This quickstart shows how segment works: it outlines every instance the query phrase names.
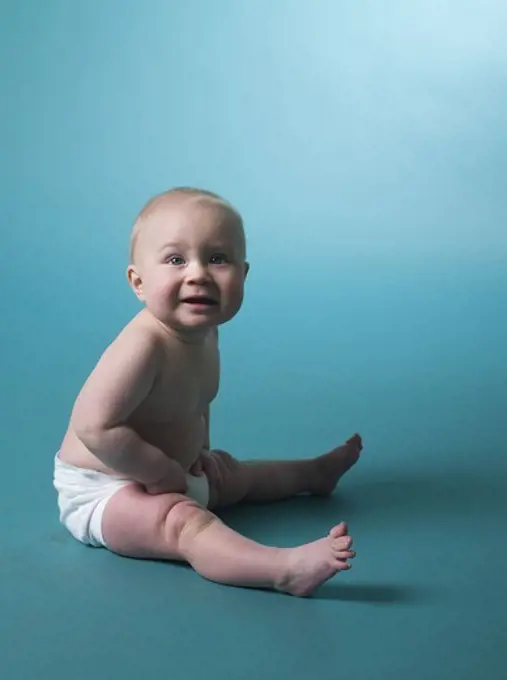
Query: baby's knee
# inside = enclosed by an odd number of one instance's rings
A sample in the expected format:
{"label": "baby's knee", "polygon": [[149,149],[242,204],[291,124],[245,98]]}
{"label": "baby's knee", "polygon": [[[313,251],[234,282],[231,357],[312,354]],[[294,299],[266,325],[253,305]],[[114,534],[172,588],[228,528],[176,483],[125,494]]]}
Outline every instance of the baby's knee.
{"label": "baby's knee", "polygon": [[188,538],[193,539],[217,518],[211,512],[200,506],[193,500],[185,497],[179,502],[173,505],[168,511],[164,521],[164,530],[167,539],[170,543],[179,545],[181,541]]}

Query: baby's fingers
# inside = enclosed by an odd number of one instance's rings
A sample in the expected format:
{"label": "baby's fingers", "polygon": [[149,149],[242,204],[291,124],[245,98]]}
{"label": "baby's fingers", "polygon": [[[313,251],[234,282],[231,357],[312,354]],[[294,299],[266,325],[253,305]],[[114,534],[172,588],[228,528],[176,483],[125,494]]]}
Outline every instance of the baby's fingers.
{"label": "baby's fingers", "polygon": [[204,473],[204,469],[203,462],[201,458],[199,458],[191,467],[189,471],[190,474],[194,476],[202,476]]}
{"label": "baby's fingers", "polygon": [[203,457],[203,465],[204,471],[210,480],[216,483],[220,482],[220,472],[219,467],[215,458],[211,455],[207,455]]}

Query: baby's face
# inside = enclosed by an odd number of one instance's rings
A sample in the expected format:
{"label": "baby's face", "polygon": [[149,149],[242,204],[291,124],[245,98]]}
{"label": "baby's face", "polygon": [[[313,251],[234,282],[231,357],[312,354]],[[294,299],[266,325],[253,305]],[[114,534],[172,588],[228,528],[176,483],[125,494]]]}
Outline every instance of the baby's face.
{"label": "baby's face", "polygon": [[133,285],[135,292],[153,314],[166,325],[181,330],[197,330],[221,324],[232,318],[241,307],[244,291],[244,282],[248,266],[245,261],[245,251],[243,232],[234,215],[219,204],[201,200],[186,200],[181,204],[162,206],[144,224],[138,238],[135,270],[141,283],[137,288]]}

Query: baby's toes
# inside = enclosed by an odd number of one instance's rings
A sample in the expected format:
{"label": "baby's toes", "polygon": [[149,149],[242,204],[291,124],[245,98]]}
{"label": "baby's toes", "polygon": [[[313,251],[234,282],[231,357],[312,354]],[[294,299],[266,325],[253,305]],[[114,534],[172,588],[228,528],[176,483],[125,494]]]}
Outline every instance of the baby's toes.
{"label": "baby's toes", "polygon": [[336,540],[346,535],[348,531],[348,528],[346,523],[345,522],[341,522],[340,524],[332,528],[330,532],[330,535],[332,539]]}
{"label": "baby's toes", "polygon": [[352,538],[349,536],[341,536],[343,537],[336,538],[333,542],[333,547],[334,551],[344,551],[349,550],[352,545]]}
{"label": "baby's toes", "polygon": [[354,434],[348,441],[347,439],[347,444],[354,444],[360,451],[362,448],[362,439],[360,435],[358,434]]}
{"label": "baby's toes", "polygon": [[353,551],[336,551],[335,554],[336,559],[340,561],[346,562],[347,560],[354,559],[356,555],[357,554]]}
{"label": "baby's toes", "polygon": [[346,570],[350,569],[352,565],[348,562],[344,560],[342,560],[336,559],[335,564],[336,569],[341,570]]}

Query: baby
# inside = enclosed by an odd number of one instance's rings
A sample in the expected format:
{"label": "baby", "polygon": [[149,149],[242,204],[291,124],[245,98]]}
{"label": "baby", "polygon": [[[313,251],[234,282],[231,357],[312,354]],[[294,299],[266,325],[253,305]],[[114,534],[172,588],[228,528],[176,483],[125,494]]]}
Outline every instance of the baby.
{"label": "baby", "polygon": [[240,462],[224,451],[211,449],[209,406],[217,394],[219,383],[218,327],[233,318],[241,307],[248,268],[242,218],[230,204],[212,192],[179,187],[153,198],[141,212],[133,227],[127,281],[144,307],[107,348],[81,390],[71,414],[70,423],[55,461],[54,479],[61,520],[75,538],[88,545],[104,547],[120,555],[139,558],[187,561],[204,578],[235,586],[269,588],[303,597],[341,570],[349,569],[353,553],[347,527],[343,522],[331,528],[327,535],[311,543],[292,548],[268,547],[249,540],[225,525],[212,511],[244,501],[249,503],[277,501],[303,493],[323,496],[331,494],[341,476],[357,461],[363,445],[358,434],[341,446],[317,458],[291,461]]}

